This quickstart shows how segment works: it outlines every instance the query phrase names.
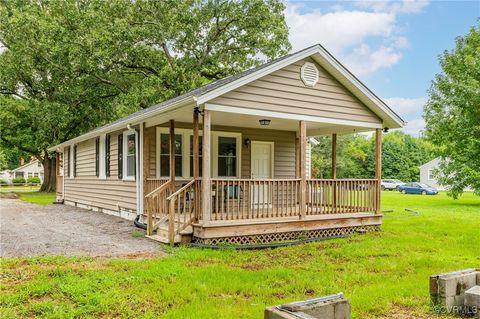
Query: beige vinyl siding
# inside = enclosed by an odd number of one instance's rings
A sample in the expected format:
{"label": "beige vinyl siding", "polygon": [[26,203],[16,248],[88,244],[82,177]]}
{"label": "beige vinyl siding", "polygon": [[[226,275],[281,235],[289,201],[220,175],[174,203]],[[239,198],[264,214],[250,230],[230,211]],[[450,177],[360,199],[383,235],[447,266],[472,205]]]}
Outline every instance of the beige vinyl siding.
{"label": "beige vinyl siding", "polygon": [[[252,141],[274,141],[274,178],[295,178],[295,132],[271,130],[220,126],[212,126],[212,131],[219,131],[238,133],[242,133],[241,142],[241,178],[250,178],[250,161],[251,157],[250,152],[250,147],[244,146],[244,141],[248,138]],[[149,128],[148,131],[150,135],[150,177],[156,177],[156,171],[158,168],[156,161],[156,155],[155,144],[156,134],[151,132],[155,132],[155,128]],[[193,125],[186,123],[175,123],[175,128],[184,128],[191,129]],[[167,124],[161,126],[165,127]]]}
{"label": "beige vinyl siding", "polygon": [[[380,119],[328,73],[311,59],[309,58],[288,66],[250,83],[238,88],[210,101],[209,103],[230,106],[263,109],[267,110],[337,119],[350,120],[375,123],[381,123]],[[318,83],[313,87],[306,87],[300,77],[300,69],[305,62],[315,63],[320,73]]]}
{"label": "beige vinyl siding", "polygon": [[120,131],[111,134],[110,157],[110,176],[105,179],[100,179],[95,176],[95,138],[77,144],[77,176],[74,178],[65,177],[65,200],[81,204],[105,209],[113,211],[117,211],[122,208],[136,211],[136,181],[124,181],[118,179],[118,135],[123,133]]}

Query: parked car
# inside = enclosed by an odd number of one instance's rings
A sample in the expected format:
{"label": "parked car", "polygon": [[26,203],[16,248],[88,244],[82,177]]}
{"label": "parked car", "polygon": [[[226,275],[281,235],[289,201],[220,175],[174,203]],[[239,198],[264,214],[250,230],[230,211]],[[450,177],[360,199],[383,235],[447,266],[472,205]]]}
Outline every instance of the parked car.
{"label": "parked car", "polygon": [[398,187],[399,191],[404,194],[416,194],[429,195],[433,195],[438,194],[438,190],[436,188],[423,183],[419,183],[414,182],[410,183],[407,183]]}
{"label": "parked car", "polygon": [[404,185],[405,183],[399,180],[395,179],[385,179],[381,181],[381,189],[384,190],[398,190],[399,186]]}

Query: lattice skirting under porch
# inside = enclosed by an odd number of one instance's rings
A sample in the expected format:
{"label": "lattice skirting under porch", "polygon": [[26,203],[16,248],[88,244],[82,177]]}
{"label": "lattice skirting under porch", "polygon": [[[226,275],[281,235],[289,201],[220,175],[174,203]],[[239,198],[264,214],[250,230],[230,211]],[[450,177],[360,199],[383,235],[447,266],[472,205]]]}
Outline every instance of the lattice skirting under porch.
{"label": "lattice skirting under porch", "polygon": [[356,226],[328,229],[301,231],[297,231],[278,233],[263,234],[255,235],[214,238],[203,238],[193,237],[192,242],[205,245],[214,245],[218,246],[227,245],[256,245],[286,242],[296,242],[294,241],[322,238],[327,238],[340,236],[351,235],[357,232],[361,233],[366,232],[380,231],[380,225],[369,225],[367,226]]}

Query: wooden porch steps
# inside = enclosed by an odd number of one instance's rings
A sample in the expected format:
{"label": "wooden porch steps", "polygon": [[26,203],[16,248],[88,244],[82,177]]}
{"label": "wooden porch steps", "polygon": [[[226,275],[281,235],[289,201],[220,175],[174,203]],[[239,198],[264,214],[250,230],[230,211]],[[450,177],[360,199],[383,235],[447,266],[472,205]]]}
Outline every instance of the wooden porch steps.
{"label": "wooden porch steps", "polygon": [[[168,225],[167,223],[160,224],[155,233],[150,236],[147,235],[146,237],[159,242],[167,244],[171,242],[169,242],[168,229]],[[190,241],[193,234],[193,226],[189,225],[182,231],[174,237],[174,243],[185,243]]]}

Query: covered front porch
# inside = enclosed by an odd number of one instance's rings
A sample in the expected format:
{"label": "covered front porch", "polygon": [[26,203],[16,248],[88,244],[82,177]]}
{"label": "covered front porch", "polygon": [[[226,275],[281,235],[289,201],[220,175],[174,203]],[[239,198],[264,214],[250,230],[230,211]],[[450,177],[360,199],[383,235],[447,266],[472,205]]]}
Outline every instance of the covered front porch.
{"label": "covered front porch", "polygon": [[[381,225],[380,202],[381,141],[381,124],[331,121],[321,118],[255,110],[237,110],[216,105],[206,104],[199,108],[184,107],[146,121],[140,129],[142,146],[141,163],[143,174],[143,216],[148,226],[147,233],[153,238],[166,243],[191,242],[209,245],[244,245],[341,236],[351,234],[357,231],[377,231]],[[373,131],[376,137],[376,176],[371,179],[336,179],[336,134]],[[310,136],[332,135],[332,179],[315,179],[310,176]]]}

